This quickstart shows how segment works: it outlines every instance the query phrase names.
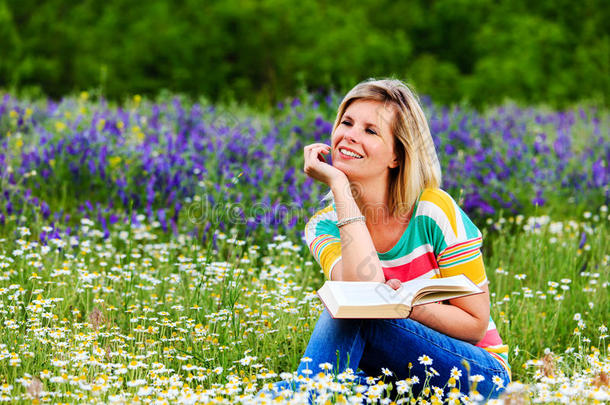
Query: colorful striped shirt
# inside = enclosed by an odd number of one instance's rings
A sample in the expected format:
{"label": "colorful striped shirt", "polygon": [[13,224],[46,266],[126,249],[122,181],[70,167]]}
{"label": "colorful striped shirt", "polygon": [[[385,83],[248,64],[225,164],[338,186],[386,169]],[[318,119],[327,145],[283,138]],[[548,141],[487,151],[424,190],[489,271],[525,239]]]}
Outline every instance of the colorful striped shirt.
{"label": "colorful striped shirt", "polygon": [[[436,278],[464,274],[479,286],[488,283],[481,253],[482,237],[480,231],[447,193],[439,189],[425,189],[416,202],[411,219],[405,231],[393,248],[386,252],[378,254],[386,280],[395,278],[404,282],[417,278]],[[325,208],[317,212],[308,222],[305,228],[305,239],[315,259],[320,265],[329,280],[333,267],[341,258],[341,243],[334,203]],[[508,346],[504,345],[491,316],[485,337],[476,345],[485,349],[510,372],[508,361]]]}

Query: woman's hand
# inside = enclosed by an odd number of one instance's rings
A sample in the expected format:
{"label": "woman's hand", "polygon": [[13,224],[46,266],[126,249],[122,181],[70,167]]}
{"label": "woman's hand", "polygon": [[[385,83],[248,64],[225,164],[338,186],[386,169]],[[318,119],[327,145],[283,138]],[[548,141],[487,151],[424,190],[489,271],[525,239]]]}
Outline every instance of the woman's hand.
{"label": "woman's hand", "polygon": [[304,172],[310,177],[331,186],[331,183],[337,180],[346,180],[347,176],[343,172],[327,163],[323,155],[330,153],[330,146],[320,143],[315,143],[304,147]]}
{"label": "woman's hand", "polygon": [[389,286],[395,290],[399,289],[401,286],[401,281],[397,279],[390,279],[385,282],[385,284]]}

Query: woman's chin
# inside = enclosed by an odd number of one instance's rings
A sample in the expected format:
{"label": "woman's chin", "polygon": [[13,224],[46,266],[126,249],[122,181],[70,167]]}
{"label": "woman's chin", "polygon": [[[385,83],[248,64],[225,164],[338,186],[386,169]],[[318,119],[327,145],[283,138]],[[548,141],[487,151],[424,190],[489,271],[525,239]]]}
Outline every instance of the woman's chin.
{"label": "woman's chin", "polygon": [[352,182],[357,180],[361,180],[361,176],[359,176],[358,172],[354,171],[355,170],[350,170],[350,168],[337,167],[337,169],[338,169],[344,173],[349,181]]}
{"label": "woman's chin", "polygon": [[361,182],[367,182],[373,179],[383,179],[387,175],[389,180],[389,171],[385,172],[381,171],[377,174],[371,173],[369,169],[365,170],[362,168],[355,168],[351,166],[343,164],[341,162],[337,162],[332,166],[344,173],[348,179],[352,183],[356,181]]}
{"label": "woman's chin", "polygon": [[334,167],[342,172],[349,178],[354,174],[352,169],[350,167],[346,167],[346,166],[340,163],[338,164],[334,164],[333,167]]}

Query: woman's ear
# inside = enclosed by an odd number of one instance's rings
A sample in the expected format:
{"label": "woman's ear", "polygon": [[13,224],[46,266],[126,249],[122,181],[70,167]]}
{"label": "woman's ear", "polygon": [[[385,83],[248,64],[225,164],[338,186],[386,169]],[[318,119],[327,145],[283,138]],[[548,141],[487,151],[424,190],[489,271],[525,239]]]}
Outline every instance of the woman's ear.
{"label": "woman's ear", "polygon": [[391,163],[390,162],[389,168],[393,169],[399,166],[399,160],[395,155],[394,158]]}

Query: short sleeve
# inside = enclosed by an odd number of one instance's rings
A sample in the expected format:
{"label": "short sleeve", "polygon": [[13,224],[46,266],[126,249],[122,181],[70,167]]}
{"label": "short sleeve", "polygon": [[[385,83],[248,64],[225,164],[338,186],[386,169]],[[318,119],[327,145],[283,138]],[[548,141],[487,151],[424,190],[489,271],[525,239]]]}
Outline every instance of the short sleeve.
{"label": "short sleeve", "polygon": [[337,221],[336,212],[331,204],[329,206],[315,213],[305,226],[305,240],[314,258],[318,262],[327,278],[330,279],[334,265],[341,259],[341,243],[339,230],[336,225]]}
{"label": "short sleeve", "polygon": [[425,227],[426,238],[433,247],[441,277],[447,277],[460,274],[464,274],[479,286],[483,285],[487,282],[481,250],[482,242],[482,236],[479,230],[453,199],[445,192],[439,189],[427,189],[421,195],[416,215],[421,216],[421,221]]}

